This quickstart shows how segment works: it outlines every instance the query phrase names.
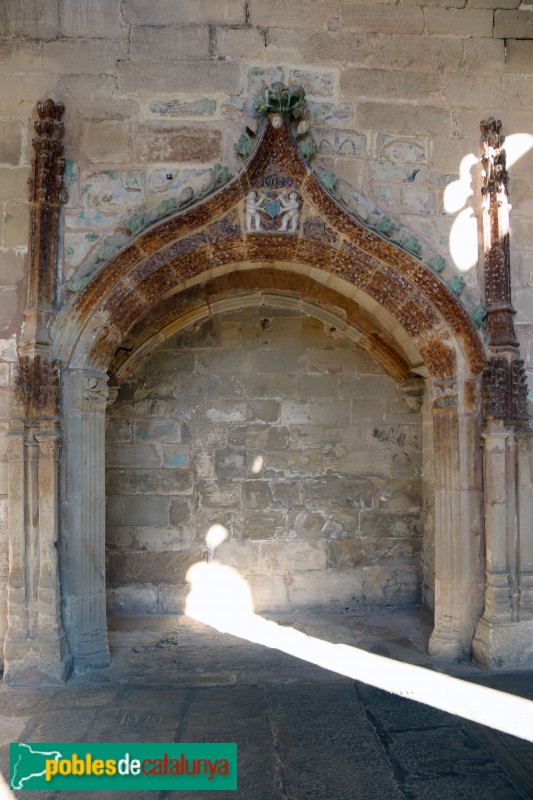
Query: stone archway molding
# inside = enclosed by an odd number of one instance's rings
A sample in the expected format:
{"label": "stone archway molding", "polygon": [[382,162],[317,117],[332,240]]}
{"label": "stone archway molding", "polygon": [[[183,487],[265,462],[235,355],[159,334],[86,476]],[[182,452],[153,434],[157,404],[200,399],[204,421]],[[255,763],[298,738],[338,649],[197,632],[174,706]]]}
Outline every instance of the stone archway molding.
{"label": "stone archway molding", "polygon": [[[29,375],[24,396],[46,397],[46,387],[55,387],[53,408],[42,406],[36,416],[20,401],[13,418],[10,466],[10,543],[9,624],[5,647],[7,679],[14,682],[65,680],[72,660],[79,669],[108,663],[105,605],[104,529],[104,426],[110,368],[131,332],[149,324],[151,311],[162,301],[197,283],[215,279],[235,266],[257,272],[282,263],[339,296],[348,297],[376,320],[377,344],[384,353],[388,342],[410,341],[429,375],[434,444],[436,598],[432,653],[459,659],[470,652],[475,625],[483,608],[482,558],[481,379],[486,357],[479,334],[459,301],[442,281],[418,259],[350,216],[317,178],[301,154],[289,114],[267,112],[256,145],[241,174],[210,197],[150,227],[108,262],[74,298],[57,308],[45,286],[41,288],[37,277],[55,268],[50,250],[35,236],[36,224],[43,214],[59,215],[61,162],[58,156],[52,199],[32,201],[32,250],[40,262],[39,270],[31,272],[27,319],[21,348],[20,375]],[[388,351],[389,367],[403,373],[415,365],[405,348],[393,344]],[[58,107],[52,104],[48,152],[56,153]],[[59,488],[57,482],[58,436],[63,452]],[[386,329],[392,319],[401,335]],[[59,542],[59,567],[52,557]],[[49,555],[39,560],[32,557],[35,551]],[[48,235],[57,241],[57,224]],[[43,440],[42,430],[54,434]],[[35,310],[30,298],[36,290]]]}

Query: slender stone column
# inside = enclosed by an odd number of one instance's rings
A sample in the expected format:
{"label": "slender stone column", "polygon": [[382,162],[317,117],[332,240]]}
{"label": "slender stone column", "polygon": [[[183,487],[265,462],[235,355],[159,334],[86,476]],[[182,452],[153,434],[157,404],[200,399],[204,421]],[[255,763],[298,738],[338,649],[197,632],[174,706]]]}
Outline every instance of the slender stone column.
{"label": "slender stone column", "polygon": [[10,493],[10,565],[8,589],[8,629],[5,642],[5,681],[13,683],[63,683],[70,675],[71,661],[61,619],[58,563],[57,554],[58,525],[57,486],[58,459],[57,455],[59,436],[54,420],[24,428],[22,424],[13,426],[10,435],[9,487]]}
{"label": "slender stone column", "polygon": [[532,437],[527,407],[527,383],[514,328],[511,295],[508,183],[500,121],[490,119],[482,121],[483,167],[485,277],[489,355],[484,372],[484,435],[486,586],[485,610],[478,624],[473,644],[474,657],[479,664],[491,668],[533,665],[533,539],[531,532],[533,497]]}
{"label": "slender stone column", "polygon": [[476,462],[476,443],[478,435],[474,413],[465,407],[464,391],[450,380],[440,384],[436,381],[433,416],[435,461],[435,612],[434,629],[429,642],[429,653],[445,658],[460,659],[470,656],[472,637],[482,602],[480,566],[480,510],[481,506],[479,468]]}
{"label": "slender stone column", "polygon": [[66,509],[65,524],[70,547],[64,554],[65,612],[72,632],[71,641],[75,670],[103,666],[109,664],[109,651],[107,637],[105,574],[105,411],[109,392],[106,374],[80,371],[69,373],[65,385],[65,396],[69,405],[70,417],[65,422],[66,452],[64,495]]}
{"label": "slender stone column", "polygon": [[521,620],[533,620],[533,533],[532,529],[533,521],[533,458],[532,433],[525,431],[519,431],[516,435],[518,496],[517,501],[518,546],[519,562],[519,611]]}

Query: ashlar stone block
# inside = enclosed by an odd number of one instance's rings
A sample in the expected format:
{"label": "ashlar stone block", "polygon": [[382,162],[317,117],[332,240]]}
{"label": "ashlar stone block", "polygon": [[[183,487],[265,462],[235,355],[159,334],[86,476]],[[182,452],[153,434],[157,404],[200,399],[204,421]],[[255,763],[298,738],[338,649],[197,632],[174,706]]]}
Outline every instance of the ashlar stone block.
{"label": "ashlar stone block", "polygon": [[306,508],[314,508],[319,510],[323,508],[341,509],[360,508],[368,509],[372,507],[373,488],[371,480],[367,478],[350,478],[342,476],[328,478],[319,478],[308,480],[304,483],[304,503]]}
{"label": "ashlar stone block", "polygon": [[85,38],[106,38],[110,39],[127,38],[129,29],[122,23],[121,6],[121,0],[63,0],[61,11],[61,33],[66,36]]}
{"label": "ashlar stone block", "polygon": [[325,570],[327,563],[327,546],[326,541],[308,541],[266,542],[261,543],[258,569],[269,574],[280,574],[296,572],[304,572],[310,570]]}
{"label": "ashlar stone block", "polygon": [[17,121],[2,120],[0,123],[0,164],[18,165],[21,157],[21,123]]}
{"label": "ashlar stone block", "polygon": [[236,25],[245,23],[244,8],[241,0],[197,0],[193,5],[185,0],[160,0],[156,3],[147,4],[142,0],[126,0],[125,7],[125,17],[127,22],[136,25],[152,25],[156,26],[173,25],[200,25],[205,24]]}
{"label": "ashlar stone block", "polygon": [[220,158],[222,136],[221,131],[190,127],[171,128],[155,127],[141,129],[136,139],[137,157],[140,162],[196,162],[203,163],[212,161]]}
{"label": "ashlar stone block", "polygon": [[287,449],[289,442],[289,431],[286,425],[277,426],[267,425],[251,425],[231,427],[229,435],[229,443],[230,447],[234,447],[251,449],[282,450]]}

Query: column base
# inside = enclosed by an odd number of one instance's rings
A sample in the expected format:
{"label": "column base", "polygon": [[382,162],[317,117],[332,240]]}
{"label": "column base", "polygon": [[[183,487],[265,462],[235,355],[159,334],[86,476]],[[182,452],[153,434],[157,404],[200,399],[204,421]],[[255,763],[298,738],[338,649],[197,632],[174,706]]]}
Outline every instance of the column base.
{"label": "column base", "polygon": [[4,649],[5,665],[4,680],[7,684],[26,686],[49,685],[61,685],[67,681],[72,671],[72,662],[65,635],[54,641],[41,639],[22,639],[12,638],[7,634]]}
{"label": "column base", "polygon": [[478,622],[473,642],[473,657],[476,664],[486,669],[494,670],[523,667],[533,668],[533,619],[516,622],[503,621],[499,622],[490,621],[483,617]]}
{"label": "column base", "polygon": [[467,645],[461,641],[461,634],[446,630],[440,630],[435,628],[430,637],[428,644],[428,651],[431,656],[448,660],[460,661],[470,657],[470,644]]}

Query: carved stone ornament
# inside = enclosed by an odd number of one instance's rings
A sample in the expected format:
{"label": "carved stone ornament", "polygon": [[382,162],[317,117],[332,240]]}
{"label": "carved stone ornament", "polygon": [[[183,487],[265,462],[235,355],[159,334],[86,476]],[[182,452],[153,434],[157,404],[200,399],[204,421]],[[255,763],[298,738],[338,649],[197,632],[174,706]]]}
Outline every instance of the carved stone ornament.
{"label": "carved stone ornament", "polygon": [[300,211],[300,197],[294,189],[288,190],[271,190],[266,192],[259,189],[253,189],[248,192],[245,205],[246,225],[248,232],[273,232],[294,233],[298,231]]}
{"label": "carved stone ornament", "polygon": [[433,400],[435,408],[443,409],[454,408],[458,407],[458,390],[455,381],[451,380],[435,380],[433,387]]}
{"label": "carved stone ornament", "polygon": [[509,177],[506,168],[506,155],[503,146],[505,138],[501,133],[502,122],[491,117],[481,121],[480,126],[482,133],[481,140],[484,151],[481,160],[483,167],[482,176],[483,180],[482,195],[499,194],[503,189],[508,195],[508,187]]}
{"label": "carved stone ornament", "polygon": [[55,307],[56,289],[58,233],[60,204],[67,200],[63,182],[64,165],[62,138],[64,134],[64,126],[61,120],[64,110],[64,105],[48,99],[37,104],[38,118],[34,125],[37,136],[32,141],[34,151],[33,172],[28,182],[30,187],[30,266],[28,278],[28,293],[23,341],[27,343],[47,344],[49,340],[47,329],[47,315]]}
{"label": "carved stone ornament", "polygon": [[58,362],[41,355],[37,355],[33,357],[27,356],[20,357],[15,384],[16,399],[20,410],[28,421],[56,418],[59,412],[60,375]]}
{"label": "carved stone ornament", "polygon": [[509,358],[502,355],[489,359],[483,373],[484,415],[488,417],[505,420],[509,423],[514,424],[520,429],[529,429],[528,398],[527,378],[524,368],[524,360],[517,358]]}
{"label": "carved stone ornament", "polygon": [[412,412],[417,412],[421,409],[424,397],[425,383],[424,378],[417,376],[406,378],[400,385],[400,389],[407,405]]}
{"label": "carved stone ornament", "polygon": [[83,379],[83,384],[82,391],[84,400],[85,400],[91,403],[106,403],[108,399],[109,391],[107,384],[107,378],[87,375]]}

